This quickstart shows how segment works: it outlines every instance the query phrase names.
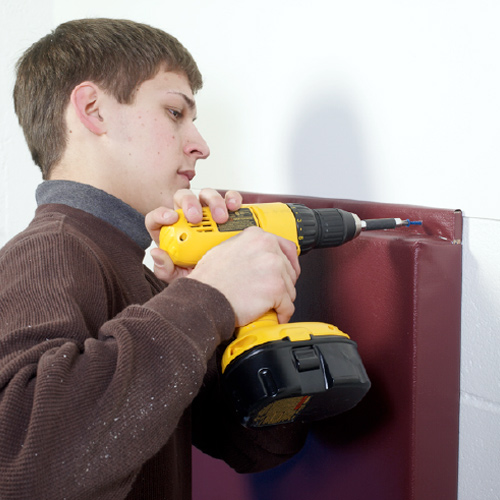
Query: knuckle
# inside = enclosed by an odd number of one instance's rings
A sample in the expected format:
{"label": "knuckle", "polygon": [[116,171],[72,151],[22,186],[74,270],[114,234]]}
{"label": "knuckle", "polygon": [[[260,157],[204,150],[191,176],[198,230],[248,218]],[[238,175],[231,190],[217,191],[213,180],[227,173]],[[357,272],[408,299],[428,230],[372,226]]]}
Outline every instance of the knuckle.
{"label": "knuckle", "polygon": [[225,199],[226,201],[230,201],[234,203],[241,204],[242,200],[243,199],[241,194],[237,191],[233,190],[228,190],[225,195]]}
{"label": "knuckle", "polygon": [[182,189],[175,192],[174,197],[174,201],[179,207],[187,200],[198,199],[198,198],[191,190],[187,189]]}
{"label": "knuckle", "polygon": [[263,231],[261,228],[255,226],[251,226],[243,230],[241,234],[244,238],[252,239],[258,241],[259,238]]}
{"label": "knuckle", "polygon": [[215,189],[211,188],[202,188],[200,191],[200,196],[220,196],[218,192]]}
{"label": "knuckle", "polygon": [[277,240],[276,236],[271,233],[265,231],[260,228],[259,229],[258,235],[260,244],[261,244],[263,249],[271,252],[275,252],[277,247]]}
{"label": "knuckle", "polygon": [[282,261],[281,257],[277,254],[270,252],[264,251],[259,257],[259,262],[263,269],[272,276],[277,273],[281,273],[282,265]]}
{"label": "knuckle", "polygon": [[200,191],[199,195],[199,199],[206,203],[210,205],[214,203],[219,203],[219,202],[223,203],[223,199],[221,195],[215,190],[211,188],[204,188]]}
{"label": "knuckle", "polygon": [[189,189],[181,189],[177,191],[176,191],[174,195],[174,198],[179,199],[181,199],[186,196],[191,195],[195,196],[194,195]]}

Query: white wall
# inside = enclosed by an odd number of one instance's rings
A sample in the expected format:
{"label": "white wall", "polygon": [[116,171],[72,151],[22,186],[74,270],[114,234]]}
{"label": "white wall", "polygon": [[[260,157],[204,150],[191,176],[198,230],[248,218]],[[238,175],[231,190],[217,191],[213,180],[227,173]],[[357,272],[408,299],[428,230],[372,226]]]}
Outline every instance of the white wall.
{"label": "white wall", "polygon": [[59,0],[2,0],[0,7],[0,49],[4,68],[0,76],[0,207],[1,211],[0,244],[24,226],[31,217],[33,209],[32,191],[39,180],[17,128],[10,100],[13,62],[24,48],[64,20],[89,16],[123,17],[153,24],[177,36],[188,47],[198,61],[205,78],[205,89],[198,95],[199,127],[211,146],[212,155],[200,168],[193,187],[209,186],[274,193],[287,193],[413,204],[462,209],[465,215],[463,289],[462,371],[459,500],[499,499],[500,399],[499,283],[500,205],[497,195],[500,159],[500,66],[498,52],[500,45],[500,3],[494,0],[423,0],[414,3],[391,0],[342,2],[338,0],[254,0],[245,4],[228,0],[187,0],[183,2],[96,0],[76,3]]}
{"label": "white wall", "polygon": [[22,132],[18,125],[13,109],[12,96],[15,63],[25,49],[49,30],[52,23],[52,10],[50,1],[39,2],[35,0],[0,0],[0,58],[2,65],[0,76],[0,245],[26,225],[31,218],[35,207],[33,191],[42,178],[33,166]]}

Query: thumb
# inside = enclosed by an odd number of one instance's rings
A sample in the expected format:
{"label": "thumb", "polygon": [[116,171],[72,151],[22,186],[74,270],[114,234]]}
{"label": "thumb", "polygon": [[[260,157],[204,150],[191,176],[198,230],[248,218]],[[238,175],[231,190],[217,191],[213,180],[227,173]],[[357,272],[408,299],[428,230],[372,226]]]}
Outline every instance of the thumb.
{"label": "thumb", "polygon": [[170,283],[176,279],[190,275],[191,269],[182,268],[175,265],[167,253],[159,248],[153,248],[150,252],[154,265],[154,273],[157,278],[167,283]]}

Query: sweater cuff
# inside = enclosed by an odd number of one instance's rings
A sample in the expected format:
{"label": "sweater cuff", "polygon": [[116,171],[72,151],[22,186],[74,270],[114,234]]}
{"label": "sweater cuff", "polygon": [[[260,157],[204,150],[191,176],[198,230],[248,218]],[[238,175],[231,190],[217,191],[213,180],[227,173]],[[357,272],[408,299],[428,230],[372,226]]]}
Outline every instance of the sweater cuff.
{"label": "sweater cuff", "polygon": [[143,305],[152,310],[170,322],[177,320],[179,329],[199,345],[202,350],[210,355],[221,342],[228,339],[233,335],[235,328],[235,315],[231,305],[224,295],[213,287],[191,278],[181,278],[170,284],[167,288]]}

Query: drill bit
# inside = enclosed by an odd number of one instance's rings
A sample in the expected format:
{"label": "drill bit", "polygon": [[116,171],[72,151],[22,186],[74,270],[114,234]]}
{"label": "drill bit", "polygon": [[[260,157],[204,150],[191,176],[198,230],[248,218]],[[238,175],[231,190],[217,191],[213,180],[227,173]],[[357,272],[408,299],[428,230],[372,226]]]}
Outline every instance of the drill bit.
{"label": "drill bit", "polygon": [[366,231],[372,230],[393,229],[400,226],[422,225],[422,221],[411,221],[410,219],[390,218],[382,218],[380,219],[367,219],[361,221],[361,230]]}

